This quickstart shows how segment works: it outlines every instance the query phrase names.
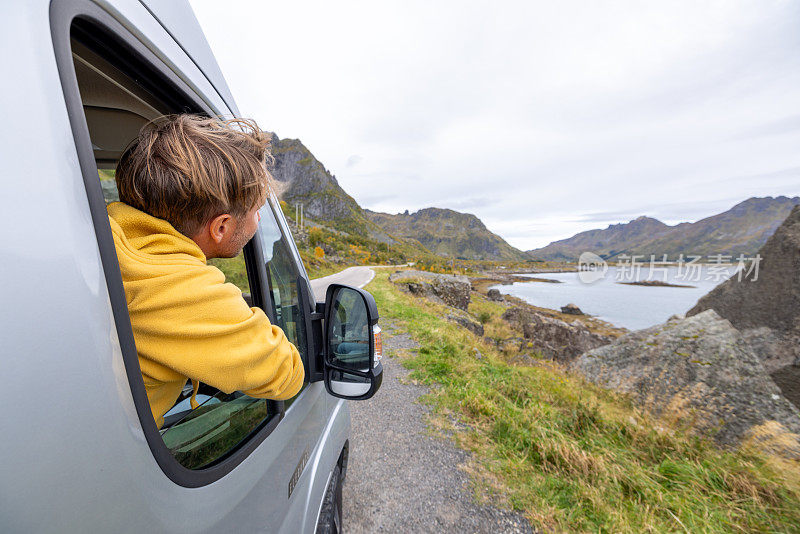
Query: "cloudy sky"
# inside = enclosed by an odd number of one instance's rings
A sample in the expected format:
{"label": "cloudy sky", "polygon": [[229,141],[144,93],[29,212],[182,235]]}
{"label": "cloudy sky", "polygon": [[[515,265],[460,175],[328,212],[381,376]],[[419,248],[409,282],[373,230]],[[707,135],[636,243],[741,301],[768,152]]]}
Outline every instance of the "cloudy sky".
{"label": "cloudy sky", "polygon": [[513,245],[526,251],[578,232],[649,215],[670,224],[695,220],[723,211],[750,196],[800,195],[800,3],[760,1],[580,2],[417,2],[302,2],[190,0],[242,113],[283,138],[299,138],[364,208],[393,213],[435,206],[473,213]]}

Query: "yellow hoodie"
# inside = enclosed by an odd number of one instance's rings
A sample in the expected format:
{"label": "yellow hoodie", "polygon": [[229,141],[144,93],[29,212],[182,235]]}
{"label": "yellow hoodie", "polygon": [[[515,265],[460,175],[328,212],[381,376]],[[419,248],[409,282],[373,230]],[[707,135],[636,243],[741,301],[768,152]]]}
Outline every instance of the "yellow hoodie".
{"label": "yellow hoodie", "polygon": [[124,203],[114,202],[107,207],[122,276],[139,361],[152,413],[159,427],[163,424],[163,416],[177,400],[188,378],[205,383],[227,393],[241,391],[253,397],[283,400],[293,397],[302,387],[304,372],[298,351],[279,327],[272,325],[261,308],[249,308],[237,287],[225,281],[225,275],[217,268],[206,264],[205,255],[194,241],[176,231],[170,223],[153,217]]}

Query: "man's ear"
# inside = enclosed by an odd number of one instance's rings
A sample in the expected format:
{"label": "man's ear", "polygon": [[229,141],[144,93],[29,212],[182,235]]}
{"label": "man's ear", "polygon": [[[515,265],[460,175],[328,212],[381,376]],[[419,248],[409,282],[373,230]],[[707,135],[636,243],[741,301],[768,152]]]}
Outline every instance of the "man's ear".
{"label": "man's ear", "polygon": [[235,229],[235,222],[230,214],[221,214],[209,221],[206,226],[209,238],[216,244],[218,245],[231,236]]}

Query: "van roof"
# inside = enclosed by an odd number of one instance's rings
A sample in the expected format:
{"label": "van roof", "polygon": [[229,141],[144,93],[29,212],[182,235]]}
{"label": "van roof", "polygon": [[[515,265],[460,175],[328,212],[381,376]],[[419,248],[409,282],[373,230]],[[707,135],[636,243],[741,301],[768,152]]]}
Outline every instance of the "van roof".
{"label": "van roof", "polygon": [[139,0],[190,57],[225,101],[232,112],[238,117],[239,111],[228,86],[199,23],[188,1],[180,2],[165,2],[161,0]]}

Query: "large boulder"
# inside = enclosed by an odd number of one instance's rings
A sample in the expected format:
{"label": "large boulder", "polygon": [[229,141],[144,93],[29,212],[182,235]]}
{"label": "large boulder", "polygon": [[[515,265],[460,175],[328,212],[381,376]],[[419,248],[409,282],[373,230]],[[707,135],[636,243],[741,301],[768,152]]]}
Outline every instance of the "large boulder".
{"label": "large boulder", "polygon": [[491,301],[501,302],[505,300],[503,296],[499,291],[498,289],[494,288],[488,290],[487,294],[487,298]]}
{"label": "large boulder", "polygon": [[591,331],[585,326],[579,322],[569,323],[540,314],[534,314],[530,322],[523,324],[523,333],[525,338],[531,340],[533,350],[539,352],[546,358],[566,364],[570,363],[583,352],[612,342],[615,338],[611,336],[601,335]]}
{"label": "large boulder", "polygon": [[515,306],[506,310],[503,315],[503,319],[522,330],[525,339],[531,343],[531,349],[539,353],[545,358],[568,364],[583,352],[609,343],[614,340],[614,336],[601,335],[591,331],[588,327],[578,321],[570,323],[554,318],[521,306]]}
{"label": "large boulder", "polygon": [[520,306],[512,306],[505,310],[501,318],[515,326],[522,328],[522,325],[531,321],[535,312],[531,308]]}
{"label": "large boulder", "polygon": [[572,303],[570,303],[565,306],[561,307],[561,312],[565,314],[578,315],[584,315],[581,309],[576,305]]}
{"label": "large boulder", "polygon": [[415,295],[426,297],[443,304],[466,311],[470,302],[471,285],[468,278],[464,276],[446,275],[414,270],[396,271],[388,280]]}
{"label": "large boulder", "polygon": [[762,327],[767,327],[780,332],[800,330],[800,236],[800,206],[796,206],[788,217],[759,251],[761,258],[758,268],[758,276],[754,281],[753,276],[743,277],[741,281],[737,275],[721,284],[701,299],[686,315],[690,316],[709,309],[713,309],[721,316],[727,319],[739,330]]}
{"label": "large boulder", "polygon": [[[782,385],[786,376],[796,376],[800,363],[800,206],[796,206],[787,218],[759,251],[758,277],[754,277],[755,271],[749,276],[735,276],[721,284],[701,299],[686,315],[690,316],[712,309],[729,321],[748,338],[767,369]],[[792,401],[800,407],[800,393],[795,389],[782,388]]]}
{"label": "large boulder", "polygon": [[726,445],[739,443],[754,428],[763,434],[764,427],[781,434],[779,441],[785,445],[783,453],[800,459],[800,411],[784,397],[746,338],[725,319],[711,309],[688,318],[675,318],[664,324],[626,334],[610,344],[584,353],[576,361],[574,367],[590,381],[630,394],[654,414],[673,420]]}

